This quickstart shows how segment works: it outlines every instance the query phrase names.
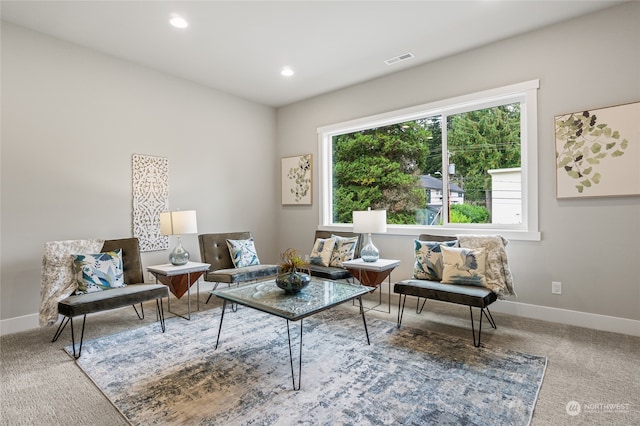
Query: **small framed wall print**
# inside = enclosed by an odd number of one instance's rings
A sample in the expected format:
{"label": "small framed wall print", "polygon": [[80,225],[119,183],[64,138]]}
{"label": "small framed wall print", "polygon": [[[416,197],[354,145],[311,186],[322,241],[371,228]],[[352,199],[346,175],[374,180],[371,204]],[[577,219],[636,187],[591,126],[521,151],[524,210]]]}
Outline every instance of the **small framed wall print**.
{"label": "small framed wall print", "polygon": [[312,205],[312,153],[298,156],[282,158],[282,205]]}
{"label": "small framed wall print", "polygon": [[555,117],[556,168],[557,198],[575,198],[588,197],[640,195],[640,102],[571,113]]}

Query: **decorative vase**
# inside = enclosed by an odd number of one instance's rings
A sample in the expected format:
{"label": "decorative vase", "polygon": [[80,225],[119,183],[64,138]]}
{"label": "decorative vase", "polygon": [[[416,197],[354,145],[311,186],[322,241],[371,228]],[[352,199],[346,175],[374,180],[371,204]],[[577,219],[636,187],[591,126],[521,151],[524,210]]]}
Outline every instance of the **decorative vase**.
{"label": "decorative vase", "polygon": [[366,245],[361,249],[360,256],[364,262],[376,262],[379,258],[379,252],[372,242],[371,235],[369,232],[368,237],[368,241]]}
{"label": "decorative vase", "polygon": [[180,237],[177,238],[178,242],[177,245],[174,249],[169,255],[169,259],[172,264],[176,266],[186,265],[189,262],[190,254],[183,248]]}
{"label": "decorative vase", "polygon": [[283,273],[276,277],[276,285],[287,293],[290,294],[294,294],[299,292],[309,284],[311,280],[311,278],[308,274],[299,272],[296,270],[294,270],[289,272]]}

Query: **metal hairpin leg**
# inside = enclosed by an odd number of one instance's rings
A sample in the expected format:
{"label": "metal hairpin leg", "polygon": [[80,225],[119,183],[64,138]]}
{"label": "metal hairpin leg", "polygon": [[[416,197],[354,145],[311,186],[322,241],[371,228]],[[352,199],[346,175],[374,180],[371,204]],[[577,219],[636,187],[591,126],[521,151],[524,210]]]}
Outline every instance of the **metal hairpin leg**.
{"label": "metal hairpin leg", "polygon": [[419,304],[420,298],[418,295],[417,299],[416,310],[416,314],[420,314],[422,312],[427,300],[427,298],[425,298],[421,307],[419,307]]}
{"label": "metal hairpin leg", "polygon": [[220,337],[224,315],[226,307],[227,301],[225,298],[223,301],[222,311],[220,319],[219,328],[216,342],[215,349],[219,348],[218,347]]}
{"label": "metal hairpin leg", "polygon": [[165,320],[164,313],[162,298],[158,298],[160,299],[156,299],[157,311],[157,315],[160,322],[162,332],[164,333],[166,330]]}
{"label": "metal hairpin leg", "polygon": [[78,359],[81,355],[82,346],[85,327],[86,317],[86,313],[84,316],[83,314],[83,319],[81,333],[80,343],[78,352],[76,357],[75,346],[75,342],[73,326],[73,318],[71,318],[71,331],[72,337],[73,355],[75,359]]}
{"label": "metal hairpin leg", "polygon": [[[63,318],[52,340],[52,343],[57,341],[67,324],[70,323],[71,327],[71,331],[73,354],[74,359],[80,358],[82,349],[86,318],[86,313],[83,317],[79,348],[76,354],[75,337],[73,322],[73,317],[63,317]],[[157,311],[157,317],[159,318],[162,331],[164,333],[166,329],[164,314],[163,303],[161,298],[156,299]],[[132,305],[139,319],[144,319],[143,306],[141,302],[141,307],[142,317],[138,312],[134,304]]]}
{"label": "metal hairpin leg", "polygon": [[56,342],[62,332],[66,327],[66,326],[70,320],[70,317],[63,316],[63,317],[60,324],[57,329],[51,342]]}
{"label": "metal hairpin leg", "polygon": [[[485,317],[489,320],[490,324],[491,324],[492,328],[497,329],[497,326],[494,320],[488,307],[487,306],[484,310]],[[487,315],[488,313],[488,317]]]}
{"label": "metal hairpin leg", "polygon": [[[156,304],[156,320],[160,322],[162,332],[164,333],[166,330],[165,319],[163,302],[161,297],[156,299],[155,298]],[[144,317],[144,312],[142,318],[138,317],[141,319],[145,318]],[[142,308],[142,304],[141,302],[141,306]],[[135,310],[135,306],[134,304],[134,308]],[[168,295],[167,298],[169,297]],[[137,314],[137,309],[136,312]]]}
{"label": "metal hairpin leg", "polygon": [[64,317],[61,323],[56,332],[52,341],[53,342],[57,341],[60,335],[68,323],[70,323],[71,327],[72,346],[73,350],[73,355],[74,359],[78,359],[81,355],[85,323],[86,319],[86,313],[83,318],[82,328],[79,349],[76,355],[75,337],[73,323],[73,317]]}
{"label": "metal hairpin leg", "polygon": [[139,319],[142,320],[144,319],[144,314],[143,305],[144,304],[140,303],[141,307],[141,316],[138,312],[135,305],[136,304],[132,305]]}
{"label": "metal hairpin leg", "polygon": [[404,310],[406,301],[406,294],[400,294],[399,297],[398,305],[397,324],[397,328],[399,329],[401,325]]}
{"label": "metal hairpin leg", "polygon": [[363,309],[362,296],[358,296],[358,298],[360,306],[360,310],[362,317],[366,335],[368,345],[370,345],[370,341],[369,337],[368,330],[366,322],[365,314],[365,310]]}
{"label": "metal hairpin leg", "polygon": [[[210,300],[213,295],[213,291],[215,291],[220,283],[219,282],[215,282],[214,286],[210,292],[208,297],[205,303],[206,304],[208,304]],[[229,285],[230,287],[230,284]]]}
{"label": "metal hairpin leg", "polygon": [[[216,282],[209,295],[205,303],[206,304],[208,304],[209,301],[213,295],[213,291],[215,291],[220,283],[218,282]],[[238,306],[236,303],[232,303],[231,307],[232,311],[233,312],[237,312]],[[231,287],[231,283],[228,283],[228,287],[230,288]]]}
{"label": "metal hairpin leg", "polygon": [[[227,304],[227,300],[223,299],[222,311],[221,314],[218,333],[216,341],[215,349],[217,349],[219,344],[219,341],[221,333],[222,325],[226,308]],[[238,304],[231,302],[232,310],[234,313],[237,309]],[[234,309],[235,306],[235,311]]]}
{"label": "metal hairpin leg", "polygon": [[[301,386],[302,358],[302,351],[303,321],[302,317],[300,321],[299,350],[298,367],[298,373],[297,384],[296,381],[296,376],[294,366],[292,343],[291,335],[290,320],[285,318],[287,322],[287,331],[291,372],[293,388],[295,391],[300,390]],[[223,303],[215,349],[218,349],[224,316],[227,304],[227,299],[223,299]],[[368,345],[370,345],[370,340],[365,316],[365,312],[363,308],[361,296],[358,296],[359,304]]]}
{"label": "metal hairpin leg", "polygon": [[[162,298],[158,298],[156,301],[156,320],[160,321],[161,328],[163,333],[166,331],[164,312]],[[141,315],[139,314],[137,309],[136,309],[135,305],[132,305],[139,319],[143,320],[145,316],[143,307],[143,303],[140,303],[141,307]]]}
{"label": "metal hairpin leg", "polygon": [[293,363],[292,346],[291,342],[290,325],[289,327],[290,320],[286,319],[289,349],[291,370],[293,386],[293,390],[300,390],[301,384],[302,355],[302,346],[303,324],[303,319],[300,320],[300,326],[299,349],[299,354],[298,377],[298,383],[296,387],[296,383],[294,370]]}
{"label": "metal hairpin leg", "polygon": [[483,316],[486,317],[493,329],[497,329],[497,327],[488,308],[489,307],[484,308],[480,308],[480,321],[478,333],[477,342],[476,341],[476,337],[474,324],[472,307],[469,305],[470,312],[472,329],[473,341],[475,347],[480,347],[481,342],[482,320]]}
{"label": "metal hairpin leg", "polygon": [[[298,382],[296,387],[296,382],[293,361],[293,353],[291,339],[290,324],[289,326],[290,320],[287,319],[287,330],[289,350],[291,372],[292,378],[293,390],[300,390],[301,386],[302,357],[302,349],[303,341],[302,343],[303,329],[303,319],[300,319],[300,327],[299,348],[298,371]],[[370,339],[367,326],[364,307],[363,308],[362,296],[358,296],[359,304],[368,345],[370,345]]]}

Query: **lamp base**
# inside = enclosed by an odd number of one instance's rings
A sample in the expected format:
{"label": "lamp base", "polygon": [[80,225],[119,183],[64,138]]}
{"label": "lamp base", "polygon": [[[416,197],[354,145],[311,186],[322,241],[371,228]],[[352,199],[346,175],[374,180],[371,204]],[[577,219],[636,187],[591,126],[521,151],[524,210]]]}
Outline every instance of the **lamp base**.
{"label": "lamp base", "polygon": [[376,262],[379,258],[379,252],[372,242],[371,238],[371,234],[368,234],[368,240],[366,245],[361,249],[360,254],[361,257],[364,262]]}
{"label": "lamp base", "polygon": [[178,238],[178,244],[170,254],[169,257],[170,263],[176,266],[179,266],[187,264],[189,262],[190,254],[183,248],[180,237],[176,237]]}

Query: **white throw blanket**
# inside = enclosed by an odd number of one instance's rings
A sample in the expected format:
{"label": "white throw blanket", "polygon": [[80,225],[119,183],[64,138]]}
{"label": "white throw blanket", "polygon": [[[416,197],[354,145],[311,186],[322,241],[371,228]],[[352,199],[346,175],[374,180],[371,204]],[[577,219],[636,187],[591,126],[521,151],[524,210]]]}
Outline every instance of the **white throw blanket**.
{"label": "white throw blanket", "polygon": [[504,299],[507,296],[517,296],[514,289],[513,278],[509,267],[505,248],[509,241],[500,235],[461,235],[456,235],[459,242],[460,247],[471,248],[485,248],[487,253],[485,277],[486,276],[487,287],[497,294],[500,299]]}
{"label": "white throw blanket", "polygon": [[46,242],[42,265],[41,284],[41,297],[39,319],[40,326],[52,326],[58,321],[58,302],[72,294],[77,288],[76,278],[73,269],[72,254],[88,254],[99,253],[104,243],[103,239],[93,239],[91,240],[74,240]]}

